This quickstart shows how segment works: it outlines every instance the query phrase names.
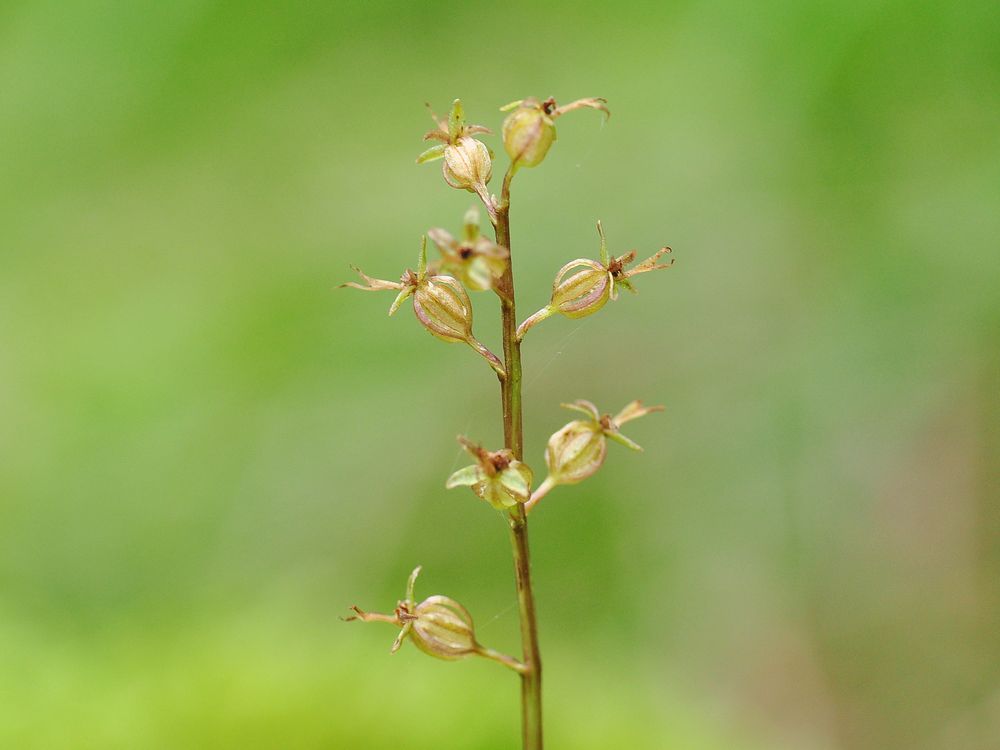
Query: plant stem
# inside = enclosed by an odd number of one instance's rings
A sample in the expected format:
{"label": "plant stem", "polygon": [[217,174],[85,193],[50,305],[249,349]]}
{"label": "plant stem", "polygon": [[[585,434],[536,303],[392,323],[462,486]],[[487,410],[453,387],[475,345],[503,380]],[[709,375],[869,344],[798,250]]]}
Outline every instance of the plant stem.
{"label": "plant stem", "polygon": [[521,674],[525,672],[526,668],[524,664],[518,660],[505,654],[483,646],[478,646],[476,653],[484,657],[495,661]]}
{"label": "plant stem", "polygon": [[[521,674],[522,688],[522,734],[524,750],[543,750],[541,692],[542,667],[538,640],[536,614],[531,578],[527,518],[523,505],[517,504],[508,514],[520,616],[524,669]],[[503,351],[507,378],[501,378],[501,389],[505,447],[511,450],[519,461],[523,458],[520,343],[516,334],[517,325],[515,311],[512,260],[500,282],[504,293],[500,295],[502,319]],[[512,166],[505,177],[500,202],[495,208],[495,226],[497,243],[510,250],[509,208],[509,189],[514,170]]]}
{"label": "plant stem", "polygon": [[510,512],[509,520],[521,624],[524,671],[521,675],[522,685],[521,695],[522,711],[522,738],[524,750],[543,750],[541,690],[542,668],[538,639],[535,607],[530,572],[527,520],[523,506],[519,505]]}

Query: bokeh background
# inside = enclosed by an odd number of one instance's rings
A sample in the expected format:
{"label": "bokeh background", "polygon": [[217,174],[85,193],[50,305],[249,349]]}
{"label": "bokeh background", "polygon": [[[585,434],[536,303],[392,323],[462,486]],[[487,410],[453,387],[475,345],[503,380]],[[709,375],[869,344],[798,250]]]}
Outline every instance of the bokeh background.
{"label": "bokeh background", "polygon": [[[391,610],[413,565],[425,565],[417,594],[449,593],[475,612],[481,641],[516,652],[517,619],[504,521],[466,492],[444,492],[443,479],[464,460],[453,439],[460,432],[495,445],[500,437],[495,378],[468,349],[433,341],[407,313],[387,319],[389,297],[335,290],[353,263],[389,279],[414,262],[421,232],[434,225],[457,231],[472,196],[446,187],[436,166],[415,167],[430,101],[440,112],[461,95],[473,122],[499,127],[498,105],[526,96],[607,96],[612,119],[587,111],[565,117],[546,163],[515,180],[513,238],[522,315],[542,305],[555,270],[568,259],[597,253],[594,220],[603,218],[613,250],[675,248],[675,268],[638,279],[640,290],[585,321],[549,320],[525,341],[528,460],[540,467],[545,438],[570,418],[558,402],[587,397],[611,412],[634,397],[667,405],[665,412],[630,426],[644,456],[612,446],[606,467],[587,484],[555,490],[533,516],[532,537],[546,669],[547,728],[551,748],[984,750],[1000,747],[1000,4],[903,0],[463,3],[14,0],[0,6],[0,740],[2,748],[515,748],[517,680],[490,663],[443,664],[408,648],[390,658],[392,627],[341,623],[348,604]],[[477,334],[496,348],[498,319],[488,296],[477,296]]]}

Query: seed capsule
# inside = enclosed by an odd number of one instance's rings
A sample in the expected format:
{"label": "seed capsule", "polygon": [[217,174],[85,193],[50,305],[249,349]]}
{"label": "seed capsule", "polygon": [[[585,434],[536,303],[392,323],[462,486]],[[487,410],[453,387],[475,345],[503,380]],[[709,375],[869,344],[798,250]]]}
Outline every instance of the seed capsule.
{"label": "seed capsule", "polygon": [[540,103],[535,99],[528,99],[521,102],[517,107],[504,121],[502,127],[502,136],[505,149],[514,164],[518,166],[535,167],[543,160],[556,137],[556,130],[553,122]]}
{"label": "seed capsule", "polygon": [[477,652],[480,647],[476,640],[471,614],[460,604],[447,596],[434,595],[419,603],[414,609],[410,635],[415,645],[427,654],[445,660],[455,660]]}
{"label": "seed capsule", "polygon": [[472,306],[468,295],[460,283],[451,276],[438,275],[428,277],[424,282],[418,285],[414,294],[413,306],[417,318],[425,328],[438,338],[450,342],[468,342],[472,337]]}
{"label": "seed capsule", "polygon": [[545,458],[551,479],[557,484],[575,484],[594,474],[602,465],[606,457],[607,443],[603,432],[599,424],[582,420],[574,420],[552,435],[547,444]]}
{"label": "seed capsule", "polygon": [[447,145],[444,150],[443,174],[446,181],[452,187],[478,193],[484,190],[492,176],[492,162],[489,151],[483,142],[470,137],[462,137],[454,144]]}
{"label": "seed capsule", "polygon": [[[581,318],[599,311],[608,301],[614,286],[613,279],[608,269],[595,261],[583,259],[577,259],[563,266],[557,274],[554,282],[550,305],[556,311],[572,319]],[[569,275],[575,269],[579,269]]]}

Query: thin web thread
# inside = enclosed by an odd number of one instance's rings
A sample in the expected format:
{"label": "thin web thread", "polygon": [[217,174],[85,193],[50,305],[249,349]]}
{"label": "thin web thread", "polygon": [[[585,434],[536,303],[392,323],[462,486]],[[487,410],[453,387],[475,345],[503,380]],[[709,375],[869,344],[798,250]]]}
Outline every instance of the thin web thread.
{"label": "thin web thread", "polygon": [[477,627],[481,630],[487,628],[501,618],[510,614],[517,606],[517,602],[515,598],[508,606],[486,621]]}
{"label": "thin web thread", "polygon": [[561,357],[568,347],[568,342],[575,336],[577,332],[583,328],[584,324],[580,323],[563,338],[557,346],[555,351],[542,367],[538,368],[527,382],[526,387],[535,384],[540,376],[545,373],[550,366],[554,363],[557,358]]}
{"label": "thin web thread", "polygon": [[[584,324],[580,323],[564,337],[557,346],[556,350],[542,366],[536,370],[530,379],[525,383],[525,387],[529,387],[536,383],[541,376],[550,368],[552,364],[570,348],[569,343],[581,329]],[[494,409],[493,405],[488,406],[484,405],[470,412],[462,434],[474,439],[470,432],[480,421],[487,409]],[[462,447],[457,446],[450,469],[450,473],[458,469],[458,464],[468,456]]]}

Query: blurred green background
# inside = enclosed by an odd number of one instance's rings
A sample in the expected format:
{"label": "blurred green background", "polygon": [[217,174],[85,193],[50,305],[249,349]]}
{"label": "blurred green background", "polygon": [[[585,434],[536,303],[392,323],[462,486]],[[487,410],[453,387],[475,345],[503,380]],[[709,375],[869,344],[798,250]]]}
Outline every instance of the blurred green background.
{"label": "blurred green background", "polygon": [[[570,418],[558,402],[587,397],[609,412],[637,397],[667,410],[629,427],[644,456],[611,446],[606,467],[584,485],[556,489],[533,516],[532,537],[546,671],[547,732],[551,748],[981,750],[1000,747],[1000,9],[996,2],[572,2],[439,5],[371,2],[35,1],[0,5],[0,748],[515,748],[518,735],[516,679],[489,663],[443,664],[407,647],[391,658],[392,627],[340,623],[348,605],[391,610],[413,565],[425,565],[417,594],[449,593],[474,611],[483,643],[516,652],[517,617],[504,521],[468,493],[443,491],[444,478],[464,460],[453,439],[460,431],[495,446],[500,436],[495,378],[467,348],[433,341],[407,313],[386,319],[389,297],[334,290],[355,264],[389,279],[414,263],[421,233],[433,225],[457,231],[472,196],[446,187],[437,166],[415,167],[430,101],[440,112],[461,95],[471,121],[499,127],[498,105],[526,96],[608,97],[612,119],[587,111],[565,117],[545,165],[517,176],[512,217],[521,317],[542,305],[555,270],[568,259],[597,253],[594,220],[604,219],[612,250],[675,248],[675,268],[638,279],[639,290],[585,321],[549,320],[524,343],[528,460],[539,467],[546,437]],[[477,334],[495,349],[498,319],[488,296],[477,296]]]}

